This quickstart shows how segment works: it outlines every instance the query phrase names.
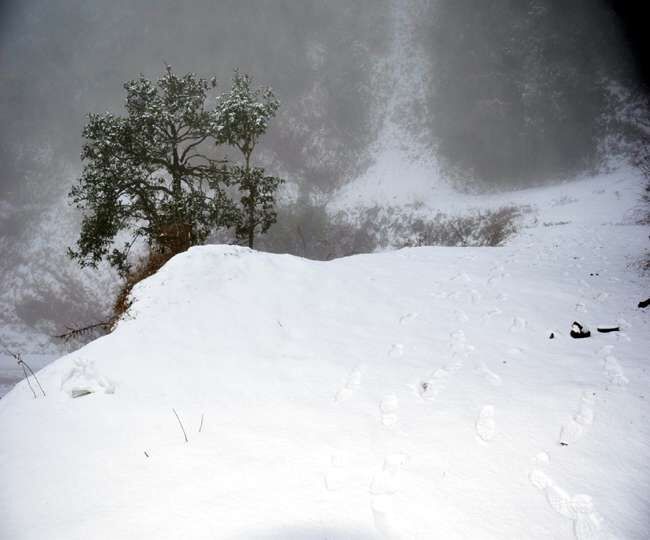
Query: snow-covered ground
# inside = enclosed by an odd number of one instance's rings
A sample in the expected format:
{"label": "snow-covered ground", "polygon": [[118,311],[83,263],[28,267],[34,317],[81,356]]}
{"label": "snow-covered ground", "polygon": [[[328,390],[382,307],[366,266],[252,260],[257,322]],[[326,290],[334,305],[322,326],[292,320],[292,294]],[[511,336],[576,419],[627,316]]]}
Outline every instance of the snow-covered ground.
{"label": "snow-covered ground", "polygon": [[[519,235],[502,248],[419,248],[319,262],[225,246],[198,247],[171,260],[160,272],[135,288],[136,303],[114,332],[50,364],[37,374],[48,396],[35,399],[23,381],[0,401],[0,538],[9,540],[246,539],[647,539],[650,528],[650,394],[648,313],[635,306],[648,295],[648,282],[634,266],[647,247],[648,229],[634,224],[634,208],[642,186],[637,176],[626,170],[616,175],[521,193],[518,197],[535,208]],[[575,340],[567,335],[574,319],[592,328],[591,338]],[[598,334],[597,324],[620,324],[620,332]],[[187,433],[187,444],[174,410]]]}

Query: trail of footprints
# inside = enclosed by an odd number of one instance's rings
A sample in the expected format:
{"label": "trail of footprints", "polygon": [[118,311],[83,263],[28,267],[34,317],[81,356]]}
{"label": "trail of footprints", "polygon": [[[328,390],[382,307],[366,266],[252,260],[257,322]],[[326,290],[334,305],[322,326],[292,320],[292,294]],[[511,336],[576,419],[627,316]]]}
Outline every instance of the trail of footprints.
{"label": "trail of footprints", "polygon": [[462,368],[464,363],[464,359],[470,352],[474,350],[474,347],[466,343],[465,333],[461,330],[457,330],[450,335],[450,344],[451,358],[444,366],[433,371],[419,382],[418,387],[418,393],[422,399],[430,401],[434,400],[447,386],[452,375]]}
{"label": "trail of footprints", "polygon": [[[609,537],[604,532],[603,519],[594,509],[592,498],[584,494],[570,495],[545,473],[538,468],[533,468],[529,477],[532,484],[543,493],[548,504],[557,514],[571,521],[575,540],[602,540]],[[382,469],[374,475],[369,487],[370,503],[376,528],[383,538],[402,538],[397,524],[393,504],[394,496],[399,490],[401,472],[408,459],[403,453],[386,455]],[[443,392],[474,347],[467,343],[463,329],[458,329],[450,334],[450,360],[442,367],[435,369],[420,381],[417,387],[417,393],[424,401],[433,401]],[[567,446],[579,440],[594,422],[595,391],[585,391],[570,419],[560,427],[559,445]],[[623,386],[629,382],[617,358],[612,355],[613,347],[609,344],[596,353],[601,357],[604,374],[608,382],[614,385]],[[487,404],[482,407],[475,422],[476,439],[485,444],[493,440],[496,433],[496,411],[493,405]],[[339,453],[331,457],[330,466],[325,476],[325,485],[329,491],[339,490],[346,483],[345,460]],[[380,423],[386,427],[394,427],[398,422],[399,399],[393,394],[387,394],[379,403]],[[345,401],[354,395],[361,383],[362,369],[358,366],[350,373],[346,382],[337,393],[336,402]],[[476,365],[476,371],[489,385],[500,387],[503,379],[480,360]],[[513,317],[509,331],[517,333],[528,329],[527,321],[520,317]],[[404,345],[396,343],[391,346],[388,352],[389,357],[400,358],[404,353]],[[457,308],[454,312],[455,319],[460,323],[469,321],[468,314]],[[418,313],[406,313],[399,318],[399,324],[406,324],[418,317]],[[538,465],[549,464],[549,458],[546,453],[540,452],[535,460]],[[478,304],[482,298],[478,291],[470,290],[471,304]],[[491,285],[507,276],[502,270],[487,281]],[[460,273],[451,281],[472,282],[467,274]],[[484,317],[490,317],[503,314],[501,310],[495,308]],[[435,293],[436,297],[453,298],[456,293]],[[507,352],[512,355],[520,354],[521,350],[515,347]],[[504,301],[508,297],[501,292],[497,298]],[[578,311],[585,304],[577,304]]]}

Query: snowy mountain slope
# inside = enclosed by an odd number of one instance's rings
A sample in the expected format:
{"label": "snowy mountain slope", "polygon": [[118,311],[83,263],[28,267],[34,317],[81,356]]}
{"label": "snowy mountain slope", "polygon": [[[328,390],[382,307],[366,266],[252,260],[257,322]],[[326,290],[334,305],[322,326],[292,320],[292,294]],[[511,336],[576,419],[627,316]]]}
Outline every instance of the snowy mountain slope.
{"label": "snowy mountain slope", "polygon": [[428,4],[427,0],[390,0],[391,43],[387,57],[375,67],[373,85],[381,99],[377,100],[373,117],[380,119],[377,138],[368,150],[373,162],[365,172],[344,185],[335,193],[328,205],[331,211],[344,210],[358,206],[389,205],[403,205],[410,204],[442,194],[453,197],[454,191],[442,174],[424,127],[422,113],[426,108],[426,90],[429,79],[433,76],[425,58],[425,53],[414,38],[418,31],[418,22]]}
{"label": "snowy mountain slope", "polygon": [[[137,286],[131,311],[114,332],[49,365],[37,374],[48,396],[35,400],[23,381],[0,401],[0,537],[14,540],[186,538],[297,539],[443,538],[448,539],[644,539],[650,529],[650,437],[647,352],[650,348],[647,314],[635,306],[647,293],[647,282],[632,265],[647,246],[648,227],[633,225],[629,213],[641,189],[637,178],[622,175],[527,193],[539,214],[504,248],[420,248],[346,258],[325,263],[222,246],[197,247],[171,260],[159,273]],[[593,328],[591,338],[574,341],[567,334],[575,319]],[[620,324],[622,332],[599,334],[595,325]],[[172,408],[177,412],[189,437],[187,444]]]}
{"label": "snowy mountain slope", "polygon": [[[105,264],[100,265],[100,270],[82,269],[66,255],[68,247],[74,244],[78,231],[79,216],[74,210],[66,205],[64,196],[60,196],[52,206],[48,207],[41,202],[30,208],[15,208],[12,212],[25,214],[21,219],[16,219],[13,225],[22,224],[20,234],[4,236],[1,231],[6,224],[0,219],[0,329],[0,378],[15,368],[15,361],[4,354],[3,344],[15,351],[31,355],[37,365],[64,353],[68,347],[50,336],[64,331],[64,325],[79,325],[104,319],[111,306],[111,299],[116,295],[117,275]],[[0,388],[0,397],[4,394]]]}

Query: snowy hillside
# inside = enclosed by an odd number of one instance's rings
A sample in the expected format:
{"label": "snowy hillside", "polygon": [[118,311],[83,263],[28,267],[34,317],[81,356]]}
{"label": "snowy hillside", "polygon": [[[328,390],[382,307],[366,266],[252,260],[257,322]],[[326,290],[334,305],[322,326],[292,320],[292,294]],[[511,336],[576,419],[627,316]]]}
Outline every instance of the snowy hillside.
{"label": "snowy hillside", "polygon": [[[519,235],[504,248],[419,248],[319,262],[225,246],[202,246],[172,259],[159,273],[139,285],[129,314],[113,333],[45,367],[37,375],[48,396],[35,399],[23,381],[0,401],[0,538],[14,540],[272,539],[645,539],[650,529],[650,394],[648,313],[635,306],[648,295],[648,283],[633,265],[647,247],[648,228],[634,225],[632,210],[640,192],[639,178],[621,175],[520,194],[536,209]],[[574,319],[592,328],[591,338],[574,340],[567,335]],[[598,324],[619,325],[622,331],[603,334],[595,331]]]}

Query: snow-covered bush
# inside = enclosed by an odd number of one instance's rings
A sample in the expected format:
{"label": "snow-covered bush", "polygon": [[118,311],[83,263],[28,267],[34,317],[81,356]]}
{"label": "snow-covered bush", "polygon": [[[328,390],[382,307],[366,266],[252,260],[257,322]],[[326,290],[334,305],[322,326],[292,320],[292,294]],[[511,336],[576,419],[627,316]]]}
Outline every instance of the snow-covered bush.
{"label": "snow-covered bush", "polygon": [[277,226],[260,242],[260,249],[273,252],[285,252],[319,260],[326,260],[361,253],[368,253],[383,249],[420,246],[501,246],[517,229],[517,218],[523,211],[513,206],[506,206],[495,210],[475,211],[455,216],[439,213],[430,218],[417,216],[414,212],[405,212],[401,209],[376,207],[359,210],[352,214],[340,212],[333,215],[329,214],[325,207],[303,202],[280,207]]}
{"label": "snow-covered bush", "polygon": [[520,213],[516,207],[508,206],[496,210],[480,211],[466,215],[456,216],[448,216],[444,214],[437,214],[433,220],[421,223],[422,230],[418,235],[416,240],[411,245],[421,246],[428,245],[457,246],[495,246],[502,245],[517,230],[516,220]]}

